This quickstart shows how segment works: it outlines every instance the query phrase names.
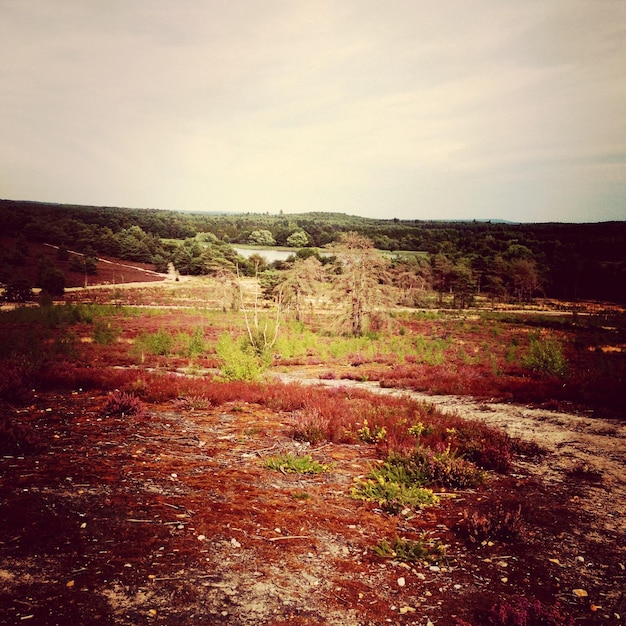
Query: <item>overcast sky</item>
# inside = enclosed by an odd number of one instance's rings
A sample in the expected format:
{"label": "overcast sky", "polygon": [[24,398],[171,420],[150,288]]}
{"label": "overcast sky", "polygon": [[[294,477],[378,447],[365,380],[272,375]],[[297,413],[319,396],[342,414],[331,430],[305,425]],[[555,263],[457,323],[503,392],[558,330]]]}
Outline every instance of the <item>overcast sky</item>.
{"label": "overcast sky", "polygon": [[484,219],[582,222],[626,219],[626,0],[134,0],[0,0],[0,198],[182,210],[261,212],[336,211],[371,217],[414,219]]}

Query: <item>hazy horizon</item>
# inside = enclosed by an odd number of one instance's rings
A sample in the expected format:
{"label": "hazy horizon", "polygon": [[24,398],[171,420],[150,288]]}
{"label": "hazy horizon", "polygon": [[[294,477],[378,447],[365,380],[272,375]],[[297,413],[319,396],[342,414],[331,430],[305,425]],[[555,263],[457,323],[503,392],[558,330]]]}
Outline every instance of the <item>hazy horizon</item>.
{"label": "hazy horizon", "polygon": [[356,1],[297,0],[293,2],[226,0],[137,0],[131,3],[66,0],[0,0],[0,198],[81,205],[241,214],[329,212],[380,219],[590,223],[626,219],[626,2],[574,0],[521,3],[451,0],[435,5],[424,0]]}

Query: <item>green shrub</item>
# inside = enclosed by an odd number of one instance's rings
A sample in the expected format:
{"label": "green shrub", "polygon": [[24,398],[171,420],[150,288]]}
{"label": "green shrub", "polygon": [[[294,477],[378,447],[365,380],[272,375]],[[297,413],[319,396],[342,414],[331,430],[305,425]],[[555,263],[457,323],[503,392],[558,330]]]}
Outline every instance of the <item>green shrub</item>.
{"label": "green shrub", "polygon": [[225,333],[218,340],[216,347],[216,352],[220,362],[220,375],[225,379],[231,381],[254,381],[259,379],[268,366],[268,361],[256,353],[252,347],[241,342],[237,343],[233,339],[229,334]]}
{"label": "green shrub", "polygon": [[523,362],[525,366],[532,370],[545,375],[565,375],[567,368],[567,363],[563,353],[561,345],[556,339],[552,338],[541,339],[535,336],[531,338],[529,351]]}
{"label": "green shrub", "polygon": [[405,508],[420,508],[437,504],[439,499],[432,490],[413,484],[387,478],[384,474],[373,470],[371,479],[359,480],[352,490],[351,496],[356,499],[373,502],[377,502],[382,509],[392,514],[396,514]]}
{"label": "green shrub", "polygon": [[119,328],[112,325],[110,321],[106,322],[103,320],[96,320],[92,336],[95,343],[101,345],[109,345],[114,343],[117,339],[121,332]]}
{"label": "green shrub", "polygon": [[155,333],[141,333],[137,339],[135,345],[141,350],[153,355],[170,356],[173,347],[174,341],[172,337],[167,331],[161,329]]}
{"label": "green shrub", "polygon": [[423,561],[432,562],[436,562],[445,555],[446,550],[446,546],[435,540],[427,538],[425,534],[418,539],[414,540],[397,537],[390,542],[386,539],[381,540],[377,545],[372,548],[373,552],[380,557],[403,562],[419,562]]}
{"label": "green shrub", "polygon": [[392,454],[381,467],[381,471],[388,475],[400,477],[408,484],[436,485],[454,488],[465,488],[474,487],[483,482],[485,478],[484,472],[470,462],[460,457],[448,446],[445,450],[435,451],[427,447],[420,446],[408,455]]}

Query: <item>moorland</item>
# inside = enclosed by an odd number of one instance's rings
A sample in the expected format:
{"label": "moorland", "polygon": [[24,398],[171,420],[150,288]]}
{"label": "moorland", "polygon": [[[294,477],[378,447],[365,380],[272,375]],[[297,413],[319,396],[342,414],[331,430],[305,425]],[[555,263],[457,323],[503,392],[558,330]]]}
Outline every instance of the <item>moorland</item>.
{"label": "moorland", "polygon": [[[625,261],[618,251],[623,225],[585,225],[587,254],[569,224],[533,228],[502,224],[440,224],[364,223],[339,215],[329,230],[319,219],[291,221],[283,216],[190,217],[167,213],[28,205],[3,202],[2,253],[6,304],[0,314],[0,523],[0,619],[1,623],[170,624],[448,624],[453,625],[620,624],[626,612],[624,438],[626,317],[618,294]],[[268,266],[261,257],[238,258],[229,243],[292,246],[293,260]],[[552,264],[555,232],[565,266]],[[470,242],[483,245],[485,256],[469,251]]]}

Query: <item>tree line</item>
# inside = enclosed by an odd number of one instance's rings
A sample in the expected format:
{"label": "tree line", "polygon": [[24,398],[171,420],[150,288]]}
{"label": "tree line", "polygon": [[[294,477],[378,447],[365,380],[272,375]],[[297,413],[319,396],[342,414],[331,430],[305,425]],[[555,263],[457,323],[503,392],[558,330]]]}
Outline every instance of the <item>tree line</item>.
{"label": "tree line", "polygon": [[[454,222],[364,218],[336,213],[316,213],[283,215],[187,213],[172,211],[67,205],[0,200],[0,222],[3,234],[24,241],[48,243],[81,252],[93,272],[93,260],[99,255],[153,264],[157,271],[165,271],[171,262],[181,274],[210,274],[239,271],[248,275],[268,270],[281,271],[281,264],[268,269],[259,258],[241,259],[232,248],[233,244],[279,245],[294,248],[294,259],[337,243],[347,231],[367,238],[375,248],[391,253],[394,281],[404,281],[411,301],[424,287],[436,291],[440,299],[451,295],[455,306],[469,306],[475,294],[484,294],[495,300],[512,299],[523,301],[538,296],[565,299],[591,299],[626,303],[626,221],[579,224],[518,224],[498,222]],[[0,251],[4,275],[20,261],[21,251],[17,245],[12,249]],[[49,277],[55,273],[49,268],[41,271]]]}

